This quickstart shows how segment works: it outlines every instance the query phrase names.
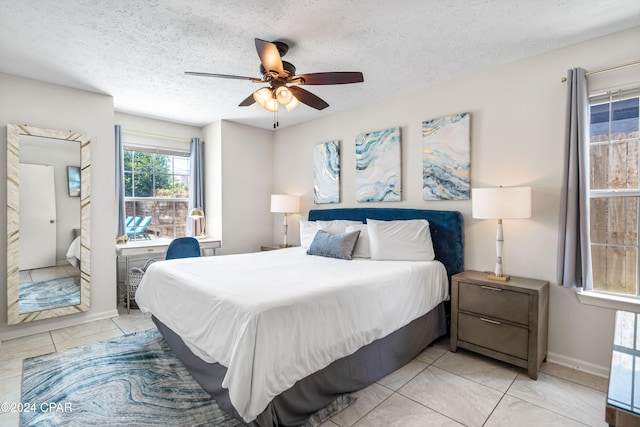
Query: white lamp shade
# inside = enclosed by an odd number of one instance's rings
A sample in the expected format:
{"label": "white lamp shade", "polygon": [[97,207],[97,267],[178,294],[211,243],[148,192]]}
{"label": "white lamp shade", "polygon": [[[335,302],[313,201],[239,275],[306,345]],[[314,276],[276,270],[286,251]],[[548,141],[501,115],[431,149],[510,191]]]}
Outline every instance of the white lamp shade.
{"label": "white lamp shade", "polygon": [[294,96],[292,96],[291,101],[285,105],[285,106],[288,111],[292,111],[296,106],[300,104],[299,100]]}
{"label": "white lamp shade", "polygon": [[291,195],[271,195],[271,213],[298,213],[300,205],[300,197]]}
{"label": "white lamp shade", "polygon": [[256,102],[260,105],[264,107],[268,101],[268,100],[272,98],[272,94],[270,90],[268,90],[270,89],[265,87],[258,90],[258,91],[254,92],[253,97]]}
{"label": "white lamp shade", "polygon": [[531,187],[514,187],[508,188],[501,187],[497,188],[480,188],[472,189],[472,217],[478,219],[522,219],[531,217]]}
{"label": "white lamp shade", "polygon": [[290,103],[293,97],[293,96],[291,92],[288,88],[287,86],[280,86],[276,91],[276,97],[279,103],[283,105]]}

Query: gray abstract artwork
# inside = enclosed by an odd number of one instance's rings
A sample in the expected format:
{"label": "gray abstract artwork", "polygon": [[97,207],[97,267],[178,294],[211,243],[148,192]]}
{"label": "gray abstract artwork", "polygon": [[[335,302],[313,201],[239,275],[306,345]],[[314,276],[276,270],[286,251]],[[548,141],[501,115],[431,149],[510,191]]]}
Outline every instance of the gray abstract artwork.
{"label": "gray abstract artwork", "polygon": [[461,113],[422,122],[423,150],[423,200],[465,200],[470,198],[470,113]]}
{"label": "gray abstract artwork", "polygon": [[361,202],[401,201],[401,160],[400,137],[400,127],[362,134],[356,136],[356,201]]}
{"label": "gray abstract artwork", "polygon": [[340,203],[340,141],[330,141],[314,146],[314,202],[318,204]]}

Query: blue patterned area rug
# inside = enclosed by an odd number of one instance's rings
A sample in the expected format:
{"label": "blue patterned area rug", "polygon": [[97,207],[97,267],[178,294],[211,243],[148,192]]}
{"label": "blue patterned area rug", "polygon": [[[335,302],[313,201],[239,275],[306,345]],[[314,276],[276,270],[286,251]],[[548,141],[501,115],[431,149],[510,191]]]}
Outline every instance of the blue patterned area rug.
{"label": "blue patterned area rug", "polygon": [[[21,426],[158,426],[208,426],[233,427],[245,425],[223,412],[212,398],[198,385],[172,351],[156,329],[126,335],[110,340],[95,343],[41,356],[25,359],[23,370],[22,403],[30,405],[29,410],[22,413]],[[308,426],[317,426],[356,400],[351,396],[345,395],[311,417]]]}
{"label": "blue patterned area rug", "polygon": [[26,313],[67,306],[80,304],[80,276],[72,276],[37,282],[19,283],[19,313]]}

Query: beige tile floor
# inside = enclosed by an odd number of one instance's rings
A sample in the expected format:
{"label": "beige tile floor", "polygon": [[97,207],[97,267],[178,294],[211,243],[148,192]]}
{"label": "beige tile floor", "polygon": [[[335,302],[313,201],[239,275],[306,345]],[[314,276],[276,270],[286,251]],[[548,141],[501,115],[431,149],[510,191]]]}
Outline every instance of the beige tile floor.
{"label": "beige tile floor", "polygon": [[[415,426],[484,426],[488,427],[509,426],[605,426],[604,414],[607,380],[549,363],[544,363],[537,381],[531,380],[524,370],[463,350],[453,353],[448,350],[448,339],[442,338],[405,366],[374,384],[353,394],[359,399],[355,403],[326,422],[320,427]],[[129,315],[123,310],[118,317],[2,342],[0,349],[0,402],[18,402],[20,398],[22,367],[22,359],[154,327],[149,317],[133,309]],[[18,413],[0,413],[0,427],[18,426]]]}
{"label": "beige tile floor", "polygon": [[78,268],[74,267],[70,265],[63,265],[59,266],[28,270],[21,270],[19,273],[19,282],[22,283],[36,282],[50,280],[58,278],[80,275],[80,271]]}

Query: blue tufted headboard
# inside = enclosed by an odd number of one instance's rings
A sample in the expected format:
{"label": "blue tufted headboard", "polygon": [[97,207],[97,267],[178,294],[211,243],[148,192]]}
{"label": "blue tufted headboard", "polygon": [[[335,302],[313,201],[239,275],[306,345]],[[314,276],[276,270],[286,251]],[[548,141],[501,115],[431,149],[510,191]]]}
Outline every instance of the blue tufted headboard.
{"label": "blue tufted headboard", "polygon": [[308,217],[309,221],[321,220],[325,221],[334,220],[352,220],[366,222],[367,218],[378,220],[394,220],[425,219],[429,221],[433,244],[434,244],[435,258],[444,264],[449,277],[464,270],[464,227],[462,214],[457,211],[429,210],[394,208],[339,208],[334,209],[310,210]]}

